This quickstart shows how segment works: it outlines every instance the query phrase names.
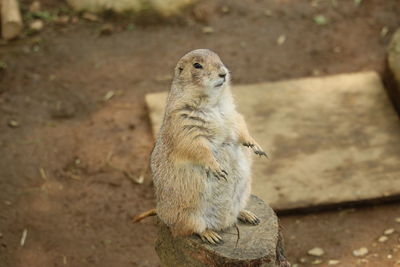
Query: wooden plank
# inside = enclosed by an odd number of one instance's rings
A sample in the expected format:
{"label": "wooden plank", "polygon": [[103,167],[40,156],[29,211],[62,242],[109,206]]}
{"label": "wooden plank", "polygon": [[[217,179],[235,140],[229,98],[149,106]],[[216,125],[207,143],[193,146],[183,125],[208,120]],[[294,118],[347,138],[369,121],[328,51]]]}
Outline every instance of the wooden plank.
{"label": "wooden plank", "polygon": [[[323,206],[331,206],[336,204],[372,200],[400,195],[400,121],[388,98],[377,73],[373,72],[356,73],[249,85],[234,86],[233,90],[238,108],[245,116],[252,134],[270,156],[269,160],[255,158],[253,169],[253,193],[259,196],[277,210],[285,210]],[[161,124],[166,96],[165,92],[146,96],[155,135]]]}

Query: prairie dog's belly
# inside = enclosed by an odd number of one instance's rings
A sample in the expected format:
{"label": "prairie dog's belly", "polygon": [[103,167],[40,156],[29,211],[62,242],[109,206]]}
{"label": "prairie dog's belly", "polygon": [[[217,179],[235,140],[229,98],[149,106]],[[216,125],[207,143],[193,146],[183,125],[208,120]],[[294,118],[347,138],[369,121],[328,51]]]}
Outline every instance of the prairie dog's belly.
{"label": "prairie dog's belly", "polygon": [[205,186],[204,213],[204,218],[209,226],[214,229],[223,229],[235,223],[239,212],[243,208],[243,203],[247,201],[250,185],[250,159],[248,154],[242,146],[237,144],[222,144],[215,154],[217,160],[228,173],[227,181],[223,180],[219,180],[212,176],[207,178],[208,181]]}

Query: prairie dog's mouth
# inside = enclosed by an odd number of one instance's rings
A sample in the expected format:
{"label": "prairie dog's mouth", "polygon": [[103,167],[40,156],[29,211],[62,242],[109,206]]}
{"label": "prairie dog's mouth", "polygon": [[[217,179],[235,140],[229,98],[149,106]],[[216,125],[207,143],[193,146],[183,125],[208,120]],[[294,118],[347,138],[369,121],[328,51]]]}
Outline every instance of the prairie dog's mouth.
{"label": "prairie dog's mouth", "polygon": [[225,83],[225,79],[223,79],[218,81],[217,81],[214,86],[215,87],[220,87]]}
{"label": "prairie dog's mouth", "polygon": [[221,87],[224,83],[224,81],[221,82],[214,86],[217,87]]}

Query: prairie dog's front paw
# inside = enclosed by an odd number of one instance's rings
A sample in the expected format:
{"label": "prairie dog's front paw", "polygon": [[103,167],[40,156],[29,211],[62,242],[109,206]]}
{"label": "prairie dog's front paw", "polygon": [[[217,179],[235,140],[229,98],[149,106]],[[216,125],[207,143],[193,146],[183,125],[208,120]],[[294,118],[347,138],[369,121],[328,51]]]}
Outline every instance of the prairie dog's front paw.
{"label": "prairie dog's front paw", "polygon": [[218,179],[219,179],[223,178],[226,182],[227,181],[227,177],[228,173],[224,170],[221,168],[219,164],[214,164],[214,166],[213,167],[209,167],[208,170],[209,171]]}
{"label": "prairie dog's front paw", "polygon": [[263,150],[259,144],[253,140],[250,140],[243,143],[243,145],[247,147],[252,148],[253,152],[261,157],[262,156],[264,156],[268,158],[268,156]]}

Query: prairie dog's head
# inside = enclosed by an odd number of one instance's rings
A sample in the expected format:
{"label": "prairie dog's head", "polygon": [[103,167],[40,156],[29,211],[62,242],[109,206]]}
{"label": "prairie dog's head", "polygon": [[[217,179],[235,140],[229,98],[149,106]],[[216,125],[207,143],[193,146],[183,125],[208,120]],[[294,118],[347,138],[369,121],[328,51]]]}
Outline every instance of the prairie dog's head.
{"label": "prairie dog's head", "polygon": [[198,93],[210,95],[217,94],[229,84],[230,80],[230,75],[228,70],[222,62],[218,55],[212,51],[207,49],[198,49],[190,52],[183,56],[178,62],[175,68],[175,73],[174,82],[181,88],[186,88],[189,90],[194,90]]}

